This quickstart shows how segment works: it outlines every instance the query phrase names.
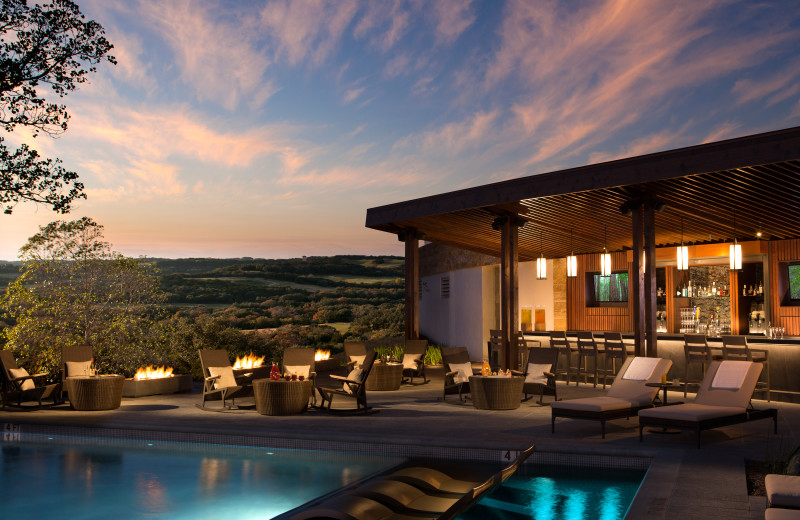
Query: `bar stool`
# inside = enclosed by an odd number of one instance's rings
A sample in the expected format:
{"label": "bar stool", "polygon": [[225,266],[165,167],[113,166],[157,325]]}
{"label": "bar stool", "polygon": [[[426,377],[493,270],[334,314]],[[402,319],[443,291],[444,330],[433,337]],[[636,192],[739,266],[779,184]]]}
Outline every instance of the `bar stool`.
{"label": "bar stool", "polygon": [[567,384],[569,384],[570,378],[570,372],[575,371],[576,373],[576,382],[578,366],[572,364],[573,354],[577,351],[570,344],[566,336],[566,331],[550,331],[550,347],[558,349],[559,355],[564,357],[565,363],[564,368],[556,367],[556,374],[564,374]]}
{"label": "bar stool", "polygon": [[[684,397],[686,397],[688,385],[690,384],[689,375],[690,364],[701,364],[703,377],[705,374],[706,368],[711,362],[713,358],[705,335],[699,334],[684,334],[685,372]],[[702,378],[690,383],[699,385],[702,382]]]}
{"label": "bar stool", "polygon": [[594,386],[596,389],[598,376],[598,359],[599,355],[598,346],[593,336],[592,332],[580,331],[577,334],[578,362],[576,382],[577,387],[582,370],[584,373],[584,382],[587,383],[587,376],[589,372],[588,365],[588,360],[593,358],[594,376]]}
{"label": "bar stool", "polygon": [[603,388],[605,388],[607,378],[609,373],[608,366],[611,361],[611,373],[615,378],[618,370],[617,361],[620,360],[620,368],[627,358],[627,348],[623,341],[621,333],[617,332],[604,332],[604,371]]}
{"label": "bar stool", "polygon": [[722,341],[723,345],[722,352],[723,359],[728,360],[739,360],[750,361],[763,364],[762,374],[764,374],[765,381],[759,383],[762,389],[766,389],[767,399],[769,403],[771,399],[771,392],[769,368],[768,351],[764,350],[760,350],[754,351],[750,349],[745,336],[723,336]]}

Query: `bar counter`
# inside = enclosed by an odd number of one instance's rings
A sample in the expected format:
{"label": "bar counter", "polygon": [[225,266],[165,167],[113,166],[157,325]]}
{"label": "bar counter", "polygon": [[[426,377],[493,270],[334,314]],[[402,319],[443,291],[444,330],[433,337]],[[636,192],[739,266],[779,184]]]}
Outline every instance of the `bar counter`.
{"label": "bar counter", "polygon": [[[757,335],[748,336],[747,340],[749,348],[768,352],[771,389],[771,400],[775,401],[800,403],[800,341],[800,337],[769,338]],[[684,334],[658,333],[658,356],[672,360],[673,364],[668,376],[670,380],[676,378],[684,382],[685,374]],[[525,332],[526,339],[539,340],[542,346],[549,346],[549,332]],[[721,353],[722,341],[721,337],[708,337],[707,341],[713,353]],[[690,380],[702,379],[701,367],[693,364],[690,368]],[[629,346],[630,351],[633,347],[633,334],[623,334],[623,339]],[[766,399],[766,392],[759,388],[754,394],[755,399]],[[568,330],[567,337],[571,342],[576,341],[576,333]],[[598,346],[602,347],[602,332],[596,332]],[[690,391],[695,392],[697,387],[690,387]],[[765,381],[763,374],[759,381]],[[564,361],[560,357],[559,366]]]}

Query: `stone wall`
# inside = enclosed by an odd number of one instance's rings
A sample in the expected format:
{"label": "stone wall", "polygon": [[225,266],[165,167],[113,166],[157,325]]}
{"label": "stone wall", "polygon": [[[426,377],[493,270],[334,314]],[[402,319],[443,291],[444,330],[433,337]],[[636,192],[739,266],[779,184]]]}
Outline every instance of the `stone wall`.
{"label": "stone wall", "polygon": [[554,330],[567,330],[567,314],[566,259],[562,258],[553,259],[553,289],[554,311]]}
{"label": "stone wall", "polygon": [[501,263],[499,257],[481,254],[436,243],[430,243],[423,246],[419,249],[419,276],[421,277],[469,268],[497,264]]}

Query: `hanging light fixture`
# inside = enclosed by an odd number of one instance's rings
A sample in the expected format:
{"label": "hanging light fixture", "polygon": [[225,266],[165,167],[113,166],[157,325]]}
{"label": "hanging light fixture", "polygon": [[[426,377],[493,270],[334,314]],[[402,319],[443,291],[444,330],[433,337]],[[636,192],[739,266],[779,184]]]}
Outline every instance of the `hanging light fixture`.
{"label": "hanging light fixture", "polygon": [[735,218],[735,208],[733,211],[733,244],[729,246],[730,270],[742,270],[742,254],[741,245],[737,243],[736,235]]}
{"label": "hanging light fixture", "polygon": [[604,250],[601,256],[601,276],[611,276],[611,255],[607,251],[607,225],[604,225]]}
{"label": "hanging light fixture", "polygon": [[543,254],[543,230],[540,235],[540,256],[537,260],[537,274],[536,278],[539,280],[543,280],[546,279],[546,260]]}
{"label": "hanging light fixture", "polygon": [[688,247],[684,243],[684,234],[683,219],[681,216],[681,245],[677,249],[677,269],[680,271],[684,271],[688,269]]}
{"label": "hanging light fixture", "polygon": [[574,254],[573,239],[573,231],[571,228],[570,235],[570,242],[571,254],[566,258],[567,266],[567,277],[577,277],[577,258]]}

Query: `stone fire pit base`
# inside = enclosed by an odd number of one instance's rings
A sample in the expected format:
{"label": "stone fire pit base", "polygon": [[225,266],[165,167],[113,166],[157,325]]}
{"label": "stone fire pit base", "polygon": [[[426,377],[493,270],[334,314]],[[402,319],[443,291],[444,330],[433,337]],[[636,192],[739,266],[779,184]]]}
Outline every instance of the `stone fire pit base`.
{"label": "stone fire pit base", "polygon": [[154,395],[169,394],[185,392],[191,392],[192,388],[192,377],[188,375],[174,375],[170,377],[146,380],[125,379],[123,389],[123,397],[138,397]]}

